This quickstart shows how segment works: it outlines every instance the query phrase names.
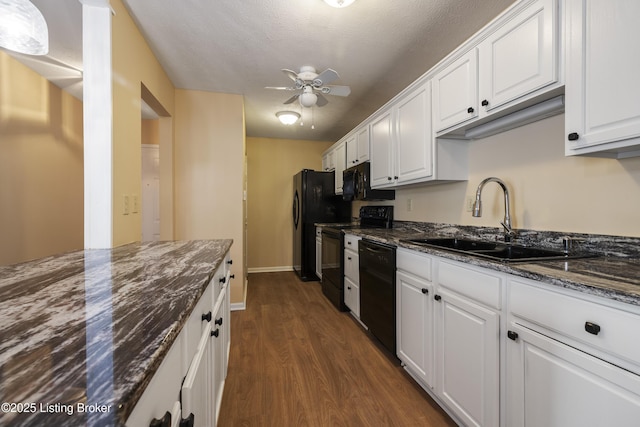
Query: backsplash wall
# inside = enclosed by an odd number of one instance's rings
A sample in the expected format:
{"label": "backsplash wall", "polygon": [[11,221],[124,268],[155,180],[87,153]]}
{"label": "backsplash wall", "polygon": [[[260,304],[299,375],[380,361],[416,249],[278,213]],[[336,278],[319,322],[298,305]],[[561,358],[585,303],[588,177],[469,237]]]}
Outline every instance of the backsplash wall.
{"label": "backsplash wall", "polygon": [[[467,198],[474,198],[477,187],[481,180],[490,176],[499,177],[507,183],[510,192],[512,221],[515,228],[639,237],[640,230],[640,157],[621,160],[564,156],[564,113],[535,123],[480,140],[469,142],[469,180],[465,182],[416,187],[396,190],[395,218],[399,220],[497,227],[504,214],[502,190],[495,182],[487,184],[482,193],[483,213],[482,218],[474,218],[467,209]],[[407,208],[411,198],[412,210]]]}

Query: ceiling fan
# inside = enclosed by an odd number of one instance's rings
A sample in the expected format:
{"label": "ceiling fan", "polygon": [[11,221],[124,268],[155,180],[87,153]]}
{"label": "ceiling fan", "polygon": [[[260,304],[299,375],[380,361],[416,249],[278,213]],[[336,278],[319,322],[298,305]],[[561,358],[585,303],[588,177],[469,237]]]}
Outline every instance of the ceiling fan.
{"label": "ceiling fan", "polygon": [[288,69],[282,69],[283,72],[295,82],[294,86],[288,87],[265,87],[269,89],[295,91],[301,91],[284,102],[284,104],[288,104],[293,103],[297,98],[303,107],[311,107],[316,104],[319,108],[325,105],[329,102],[323,95],[347,96],[351,93],[349,86],[327,85],[340,77],[335,70],[327,69],[318,75],[315,68],[311,66],[302,66],[299,73]]}

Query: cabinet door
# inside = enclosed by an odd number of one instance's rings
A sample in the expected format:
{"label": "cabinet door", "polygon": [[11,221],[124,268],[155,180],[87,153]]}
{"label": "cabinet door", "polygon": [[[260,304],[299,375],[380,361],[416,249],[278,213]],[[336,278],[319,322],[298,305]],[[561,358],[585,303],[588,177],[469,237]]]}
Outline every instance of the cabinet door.
{"label": "cabinet door", "polygon": [[358,163],[358,148],[357,139],[356,135],[352,135],[345,140],[346,148],[346,167],[348,168]]}
{"label": "cabinet door", "polygon": [[369,151],[370,147],[369,134],[369,127],[366,123],[361,129],[357,131],[356,135],[358,156],[357,157],[357,163],[361,163],[369,160],[370,158]]}
{"label": "cabinet door", "polygon": [[216,305],[217,310],[215,311],[211,327],[210,340],[211,351],[209,355],[210,359],[211,373],[211,402],[214,403],[208,407],[211,413],[212,425],[216,424],[222,399],[224,384],[226,376],[226,362],[227,344],[229,337],[229,324],[230,320],[226,312],[227,311],[228,287],[222,291],[220,303]]}
{"label": "cabinet door", "polygon": [[396,274],[397,332],[397,354],[399,359],[417,376],[429,387],[433,388],[434,383],[433,378],[434,347],[433,334],[433,288],[431,283],[425,280],[405,273],[398,270]]}
{"label": "cabinet door", "polygon": [[437,370],[438,374],[437,393],[444,402],[467,426],[499,426],[499,314],[468,299],[442,289],[436,290],[437,330]]}
{"label": "cabinet door", "polygon": [[640,377],[578,350],[526,328],[514,324],[509,332],[518,334],[514,341],[507,339],[507,416],[506,425],[510,427],[539,426],[549,427],[620,426],[630,426],[637,425],[640,418]]}
{"label": "cabinet door", "polygon": [[[586,0],[568,0],[567,5],[567,23],[566,100],[565,122],[567,137],[567,154],[579,154],[578,149],[640,137],[640,79],[638,75],[640,60],[638,53],[640,2],[625,0],[596,1]],[[636,140],[617,143],[618,147],[640,143]],[[610,148],[606,146],[583,151],[589,152]]]}
{"label": "cabinet door", "polygon": [[432,79],[433,91],[433,103],[434,125],[435,131],[440,131],[471,119],[478,116],[478,96],[477,81],[478,77],[477,64],[477,52],[474,48],[440,72]]}
{"label": "cabinet door", "polygon": [[182,386],[182,416],[186,418],[193,414],[194,416],[195,425],[202,426],[208,426],[212,425],[211,411],[212,407],[212,394],[210,377],[211,373],[210,359],[211,351],[210,339],[211,331],[211,323],[207,322],[200,339],[196,353],[192,360],[188,371]]}
{"label": "cabinet door", "polygon": [[370,174],[371,186],[374,188],[388,186],[393,182],[394,178],[392,150],[393,150],[392,127],[392,116],[391,111],[387,111],[381,116],[375,119],[371,124],[370,145]]}
{"label": "cabinet door", "polygon": [[533,3],[479,45],[479,86],[482,112],[487,112],[504,104],[557,81],[557,58],[558,52],[556,14],[557,5],[555,0],[538,0]]}
{"label": "cabinet door", "polygon": [[425,179],[433,175],[433,137],[431,127],[431,104],[430,82],[428,82],[409,94],[397,104],[396,123],[397,177],[397,184]]}
{"label": "cabinet door", "polygon": [[344,300],[345,304],[351,311],[356,317],[360,318],[360,299],[359,286],[349,278],[345,276],[344,281]]}
{"label": "cabinet door", "polygon": [[335,153],[335,194],[342,194],[343,190],[343,172],[346,167],[346,146],[344,142],[340,143],[334,151]]}

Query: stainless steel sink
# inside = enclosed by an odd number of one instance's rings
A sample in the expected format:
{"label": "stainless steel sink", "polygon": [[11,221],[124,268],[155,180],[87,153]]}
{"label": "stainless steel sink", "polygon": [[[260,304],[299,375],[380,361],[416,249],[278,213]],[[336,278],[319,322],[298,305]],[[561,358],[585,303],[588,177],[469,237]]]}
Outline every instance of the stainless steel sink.
{"label": "stainless steel sink", "polygon": [[558,251],[533,247],[516,245],[507,243],[482,241],[470,239],[458,238],[417,238],[415,239],[404,239],[403,242],[424,246],[438,248],[504,262],[524,262],[548,260],[579,258],[594,256],[590,254],[567,254],[562,251]]}

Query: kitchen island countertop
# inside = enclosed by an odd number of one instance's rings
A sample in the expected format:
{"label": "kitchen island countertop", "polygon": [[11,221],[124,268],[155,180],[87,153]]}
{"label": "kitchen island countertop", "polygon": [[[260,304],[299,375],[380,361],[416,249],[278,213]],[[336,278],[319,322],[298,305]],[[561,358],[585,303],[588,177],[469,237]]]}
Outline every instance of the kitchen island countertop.
{"label": "kitchen island countertop", "polygon": [[0,402],[4,403],[0,416],[0,425],[63,425],[67,426],[100,425],[123,425],[207,286],[214,273],[231,247],[232,239],[216,240],[133,243],[111,249],[83,250],[9,266],[0,266]]}

